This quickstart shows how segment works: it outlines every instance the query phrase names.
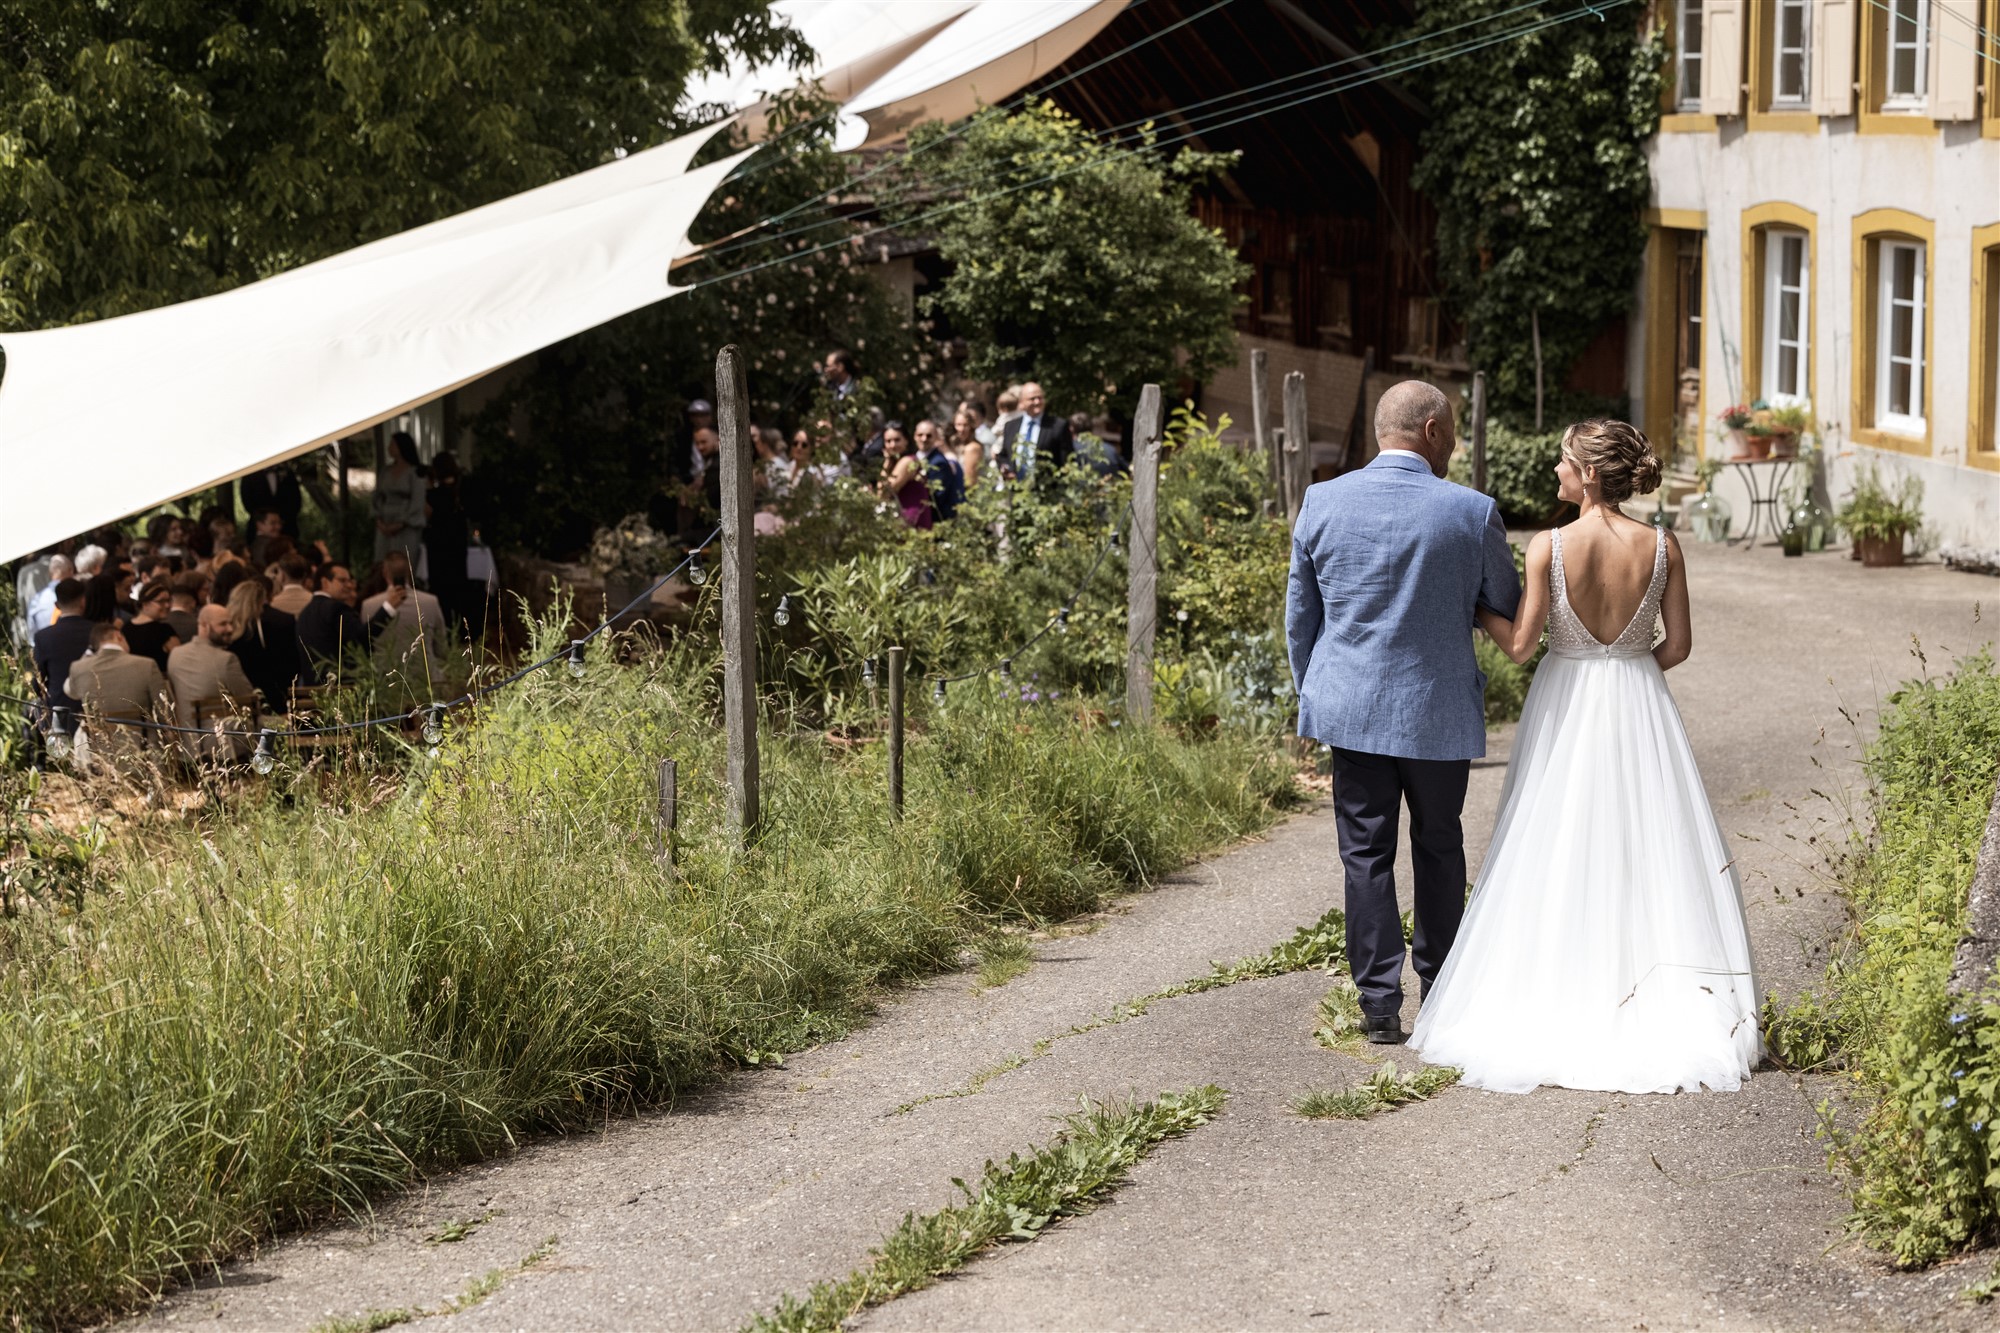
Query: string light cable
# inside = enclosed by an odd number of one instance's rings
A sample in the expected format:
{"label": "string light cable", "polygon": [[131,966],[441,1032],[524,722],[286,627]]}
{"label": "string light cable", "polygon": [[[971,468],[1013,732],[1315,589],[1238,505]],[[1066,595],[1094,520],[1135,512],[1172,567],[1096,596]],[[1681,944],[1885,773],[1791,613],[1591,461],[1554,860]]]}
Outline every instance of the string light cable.
{"label": "string light cable", "polygon": [[690,288],[734,281],[779,265],[800,262],[838,248],[859,245],[872,237],[916,227],[964,208],[1044,186],[1088,170],[1108,166],[1147,151],[1170,147],[1218,130],[1390,78],[1589,17],[1604,21],[1605,11],[1633,4],[1638,0],[1593,0],[1554,18],[1539,18],[1498,34],[1481,35],[1440,51],[1429,52],[1302,92],[1279,94],[1248,105],[1225,108],[1214,120],[1184,122],[1175,134],[1155,137],[1150,144],[1140,137],[1137,146],[1099,161],[1086,162],[1021,183],[947,203],[912,218],[892,222],[693,282]]}

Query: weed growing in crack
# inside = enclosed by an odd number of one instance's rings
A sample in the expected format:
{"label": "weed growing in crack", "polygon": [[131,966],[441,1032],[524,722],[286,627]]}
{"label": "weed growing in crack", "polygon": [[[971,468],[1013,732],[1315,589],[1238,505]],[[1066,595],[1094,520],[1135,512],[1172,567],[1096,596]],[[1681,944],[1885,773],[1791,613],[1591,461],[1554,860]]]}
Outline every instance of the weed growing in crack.
{"label": "weed growing in crack", "polygon": [[1085,1211],[1125,1179],[1126,1173],[1160,1141],[1186,1134],[1219,1115],[1227,1095],[1223,1089],[1211,1085],[1161,1094],[1148,1102],[1089,1105],[1066,1120],[1064,1132],[1052,1143],[997,1164],[989,1161],[976,1187],[954,1178],[966,1201],[925,1215],[908,1214],[872,1253],[871,1262],[842,1278],[815,1284],[803,1299],[786,1295],[772,1312],[752,1320],[745,1333],[833,1333],[857,1312],[927,1286],[991,1246],[1010,1240],[1031,1241],[1060,1216]]}
{"label": "weed growing in crack", "polygon": [[493,1269],[470,1282],[462,1291],[435,1307],[403,1307],[388,1309],[372,1309],[355,1316],[331,1318],[313,1326],[311,1333],[376,1333],[380,1330],[425,1319],[460,1314],[480,1304],[496,1292],[510,1279],[542,1262],[554,1251],[559,1238],[551,1235],[517,1263]]}
{"label": "weed growing in crack", "polygon": [[1316,1042],[1327,1049],[1345,1051],[1352,1047],[1363,1036],[1363,1017],[1357,989],[1349,978],[1342,976],[1319,1002],[1318,1013],[1320,1024],[1313,1033]]}
{"label": "weed growing in crack", "polygon": [[1312,1089],[1294,1098],[1289,1105],[1295,1113],[1308,1119],[1364,1119],[1409,1103],[1427,1099],[1460,1080],[1461,1071],[1453,1067],[1425,1066],[1407,1079],[1402,1078],[1395,1064],[1387,1062],[1362,1084],[1345,1090]]}

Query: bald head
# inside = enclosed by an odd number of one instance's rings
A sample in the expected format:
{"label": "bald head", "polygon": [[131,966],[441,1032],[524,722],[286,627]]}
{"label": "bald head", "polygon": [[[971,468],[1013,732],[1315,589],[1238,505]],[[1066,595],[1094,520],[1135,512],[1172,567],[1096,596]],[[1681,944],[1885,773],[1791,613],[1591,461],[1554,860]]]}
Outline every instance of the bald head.
{"label": "bald head", "polygon": [[1431,384],[1418,380],[1406,380],[1391,386],[1379,400],[1375,415],[1375,431],[1379,447],[1411,450],[1424,456],[1435,474],[1443,476],[1455,444],[1452,409],[1446,395]]}
{"label": "bald head", "polygon": [[202,607],[198,614],[198,630],[202,637],[215,644],[225,646],[231,641],[232,629],[227,608],[219,604],[211,603]]}

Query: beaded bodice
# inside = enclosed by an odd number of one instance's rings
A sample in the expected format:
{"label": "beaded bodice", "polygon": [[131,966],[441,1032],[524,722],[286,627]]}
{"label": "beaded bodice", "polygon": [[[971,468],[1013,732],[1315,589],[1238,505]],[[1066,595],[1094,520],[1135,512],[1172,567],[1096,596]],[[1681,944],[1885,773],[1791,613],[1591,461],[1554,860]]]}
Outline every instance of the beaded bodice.
{"label": "beaded bodice", "polygon": [[1623,632],[1608,645],[1595,638],[1577,616],[1568,599],[1560,530],[1552,530],[1551,591],[1551,607],[1548,631],[1549,651],[1560,656],[1586,658],[1639,657],[1651,652],[1666,582],[1668,565],[1665,531],[1657,530],[1653,573],[1642,602]]}

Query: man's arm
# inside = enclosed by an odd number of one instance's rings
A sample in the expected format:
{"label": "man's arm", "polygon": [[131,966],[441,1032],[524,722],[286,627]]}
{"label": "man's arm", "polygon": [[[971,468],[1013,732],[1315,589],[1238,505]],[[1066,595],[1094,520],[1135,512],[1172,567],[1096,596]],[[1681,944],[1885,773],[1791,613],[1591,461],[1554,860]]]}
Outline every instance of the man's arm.
{"label": "man's arm", "polygon": [[1495,504],[1488,500],[1485,529],[1482,538],[1482,578],[1477,600],[1478,604],[1509,620],[1516,618],[1521,597],[1521,583],[1515,567],[1512,550]]}
{"label": "man's arm", "polygon": [[1286,628],[1288,651],[1295,689],[1301,690],[1324,619],[1325,609],[1312,556],[1301,542],[1294,538],[1286,608]]}

